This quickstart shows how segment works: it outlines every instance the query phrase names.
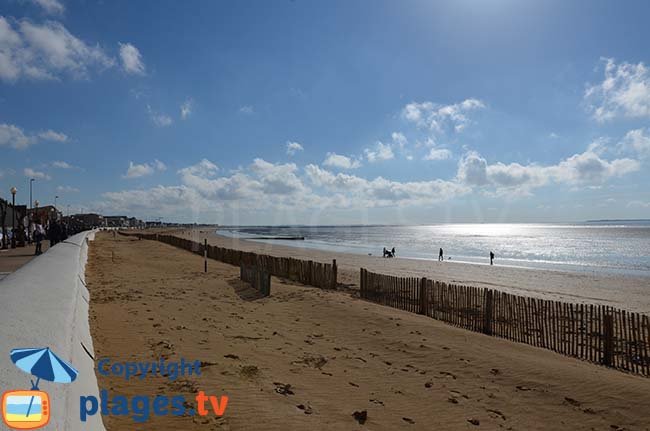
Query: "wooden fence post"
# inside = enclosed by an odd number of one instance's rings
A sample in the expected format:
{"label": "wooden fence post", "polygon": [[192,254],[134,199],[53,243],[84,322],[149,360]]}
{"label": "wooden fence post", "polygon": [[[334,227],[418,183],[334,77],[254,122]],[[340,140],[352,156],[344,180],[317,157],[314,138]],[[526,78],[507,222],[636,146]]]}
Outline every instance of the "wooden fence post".
{"label": "wooden fence post", "polygon": [[493,291],[490,289],[485,289],[484,302],[483,306],[484,314],[483,329],[483,333],[487,335],[492,335],[493,308]]}
{"label": "wooden fence post", "polygon": [[608,313],[603,315],[603,353],[602,364],[606,366],[612,366],[613,362],[613,336],[614,332],[613,321],[613,316]]}
{"label": "wooden fence post", "polygon": [[427,315],[428,307],[428,291],[427,280],[425,276],[420,279],[420,296],[419,300],[420,304],[419,310],[419,314],[423,315]]}
{"label": "wooden fence post", "polygon": [[204,272],[207,273],[207,238],[205,238],[204,241]]}
{"label": "wooden fence post", "polygon": [[337,285],[337,266],[336,259],[333,259],[332,270],[332,278],[331,282],[332,284],[331,288],[334,289],[336,289]]}

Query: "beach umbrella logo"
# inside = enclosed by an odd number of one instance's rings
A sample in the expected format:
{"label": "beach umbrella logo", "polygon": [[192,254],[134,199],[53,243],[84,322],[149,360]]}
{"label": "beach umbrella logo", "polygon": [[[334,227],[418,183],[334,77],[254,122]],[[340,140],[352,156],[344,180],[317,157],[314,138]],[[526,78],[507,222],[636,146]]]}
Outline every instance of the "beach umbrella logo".
{"label": "beach umbrella logo", "polygon": [[31,380],[31,390],[16,390],[8,391],[3,394],[1,403],[3,420],[8,427],[15,429],[34,429],[43,427],[49,422],[50,414],[49,396],[46,392],[39,390],[39,384],[41,380],[59,383],[72,383],[77,377],[78,371],[51,351],[49,347],[43,348],[29,348],[15,349],[10,352],[11,361],[21,370],[36,377],[36,381]]}

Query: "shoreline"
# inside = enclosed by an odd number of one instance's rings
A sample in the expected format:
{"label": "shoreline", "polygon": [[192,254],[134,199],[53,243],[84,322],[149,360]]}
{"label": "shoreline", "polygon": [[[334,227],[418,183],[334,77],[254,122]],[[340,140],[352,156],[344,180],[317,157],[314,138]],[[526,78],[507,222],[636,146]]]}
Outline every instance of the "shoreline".
{"label": "shoreline", "polygon": [[[511,258],[505,258],[497,256],[495,266],[510,268],[537,270],[544,270],[568,273],[621,276],[650,279],[650,271],[646,269],[640,269],[611,266],[598,266],[594,264],[575,262],[561,262],[546,260],[531,260]],[[364,252],[355,252],[354,247],[333,245],[326,242],[307,240],[303,237],[295,238],[273,237],[250,237],[226,234],[230,232],[238,232],[233,230],[216,228],[214,234],[229,239],[233,238],[242,241],[248,241],[264,243],[271,242],[280,246],[295,247],[332,253],[340,253],[366,256],[364,255],[380,256],[379,252],[369,254],[363,246],[358,248]],[[460,256],[451,256],[447,254],[446,263],[457,263],[473,265],[488,265],[489,256],[464,255]],[[397,257],[404,259],[419,260],[430,262],[438,262],[438,257],[433,253],[425,255],[421,254],[403,255],[399,253]],[[283,243],[283,241],[301,239],[305,242],[289,243]]]}
{"label": "shoreline", "polygon": [[650,315],[650,278],[619,274],[613,275],[562,271],[551,269],[535,269],[495,265],[495,266],[448,261],[442,262],[405,258],[386,259],[379,256],[369,256],[349,253],[325,251],[316,249],[259,242],[220,235],[214,229],[198,228],[190,230],[164,229],[159,231],[202,242],[207,237],[209,244],[230,248],[278,256],[319,261],[328,263],[336,258],[339,271],[339,283],[346,287],[359,290],[359,269],[363,267],[370,271],[397,276],[425,277],[444,282],[479,287],[486,287],[520,295],[578,303],[607,305]]}

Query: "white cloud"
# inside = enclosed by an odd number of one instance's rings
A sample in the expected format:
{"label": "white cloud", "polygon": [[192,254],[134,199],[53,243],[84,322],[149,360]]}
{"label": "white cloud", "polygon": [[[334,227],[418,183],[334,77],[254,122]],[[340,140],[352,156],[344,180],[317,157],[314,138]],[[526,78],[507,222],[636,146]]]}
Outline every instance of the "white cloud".
{"label": "white cloud", "polygon": [[421,103],[413,102],[406,105],[402,110],[402,117],[408,121],[422,127],[427,128],[436,133],[441,133],[449,131],[458,132],[462,131],[470,122],[468,114],[473,111],[484,109],[485,105],[481,100],[470,98],[458,103],[449,105],[442,105],[427,101]]}
{"label": "white cloud", "polygon": [[35,4],[41,7],[47,14],[54,15],[59,15],[63,14],[65,10],[65,6],[58,0],[30,0]]}
{"label": "white cloud", "polygon": [[76,167],[64,161],[53,161],[51,164],[51,166],[55,168],[66,169],[76,169]]}
{"label": "white cloud", "polygon": [[61,142],[65,142],[68,140],[68,136],[62,133],[53,131],[54,130],[46,130],[48,131],[40,132],[38,135],[39,138],[43,140],[50,141]]}
{"label": "white cloud", "polygon": [[70,186],[57,186],[56,190],[61,193],[78,193],[80,190],[77,188]]}
{"label": "white cloud", "polygon": [[331,152],[327,154],[327,156],[322,165],[344,169],[355,169],[361,167],[361,162],[357,159]]}
{"label": "white cloud", "polygon": [[452,154],[450,150],[442,148],[431,148],[428,153],[429,154],[425,155],[424,160],[428,160],[432,161],[437,160],[446,160],[450,158],[451,158]]}
{"label": "white cloud", "polygon": [[648,208],[650,208],[650,202],[647,202],[639,200],[635,200],[628,202],[627,207]]}
{"label": "white cloud", "polygon": [[185,120],[186,119],[192,114],[193,108],[193,100],[190,98],[183,102],[180,107],[181,119]]}
{"label": "white cloud", "polygon": [[219,169],[217,165],[205,158],[198,163],[194,165],[179,170],[179,173],[184,176],[185,175],[192,175],[202,177],[211,177],[215,175]]}
{"label": "white cloud", "polygon": [[165,171],[167,168],[165,164],[159,160],[157,159],[156,158],[152,164],[152,165],[156,171]]}
{"label": "white cloud", "polygon": [[628,132],[623,139],[619,146],[625,150],[636,152],[640,157],[650,157],[650,135],[648,130],[640,129],[636,129]]}
{"label": "white cloud", "polygon": [[161,127],[165,127],[170,126],[173,122],[172,118],[165,114],[159,113],[153,110],[150,105],[147,105],[147,111],[149,115],[151,120],[156,126]]}
{"label": "white cloud", "polygon": [[243,114],[252,114],[254,113],[254,109],[253,106],[249,105],[245,105],[245,106],[240,107],[239,112]]}
{"label": "white cloud", "polygon": [[23,172],[25,176],[29,178],[33,178],[43,180],[50,180],[51,178],[49,175],[43,172],[37,171],[31,168],[25,168]]}
{"label": "white cloud", "polygon": [[650,118],[650,72],[644,63],[633,64],[625,62],[618,64],[611,58],[605,58],[604,80],[600,83],[587,87],[584,97],[589,111],[596,120],[602,122],[619,117],[642,118]]}
{"label": "white cloud", "polygon": [[356,176],[342,173],[334,174],[315,165],[309,165],[304,168],[308,178],[315,186],[324,188],[330,192],[341,194],[345,197],[344,201],[362,207],[372,207],[392,205],[421,205],[444,201],[468,192],[469,188],[456,182],[446,181],[438,179],[429,181],[405,182],[393,181],[380,177],[370,180]]}
{"label": "white cloud", "polygon": [[397,145],[401,148],[403,148],[407,145],[408,141],[404,134],[400,132],[392,132],[391,136],[393,143]]}
{"label": "white cloud", "polygon": [[33,137],[30,137],[25,134],[22,129],[14,125],[4,124],[0,124],[0,146],[7,146],[11,147],[15,149],[25,149],[30,145],[36,142]]}
{"label": "white cloud", "polygon": [[296,142],[287,141],[286,146],[286,151],[287,155],[291,156],[295,155],[298,151],[303,151],[304,149],[302,145],[300,143]]}
{"label": "white cloud", "polygon": [[60,22],[48,21],[43,24],[37,24],[25,19],[15,22],[13,26],[6,18],[0,16],[0,79],[11,82],[15,81],[21,78],[40,79],[58,79],[62,74],[67,74],[77,78],[87,78],[91,69],[97,69],[101,70],[113,66],[115,61],[110,57],[98,46],[90,46],[70,33]]}
{"label": "white cloud", "polygon": [[162,171],[166,170],[166,165],[162,162],[156,159],[151,163],[135,164],[130,161],[129,166],[126,173],[121,177],[128,179],[137,178],[151,175],[158,171]]}
{"label": "white cloud", "polygon": [[392,148],[390,144],[384,144],[378,140],[374,147],[370,149],[368,148],[364,150],[367,160],[372,163],[379,161],[389,160],[394,158],[394,154]]}
{"label": "white cloud", "polygon": [[510,191],[522,194],[529,194],[532,189],[546,185],[552,182],[577,186],[584,185],[599,185],[611,178],[620,177],[636,171],[640,168],[639,162],[630,158],[617,159],[609,161],[602,158],[601,150],[598,145],[590,145],[586,151],[567,158],[555,165],[545,166],[534,164],[523,165],[516,163],[504,164],[500,162],[491,165],[478,153],[474,151],[467,152],[459,161],[457,175],[457,180],[462,183],[473,186],[492,186],[496,188],[498,193]]}
{"label": "white cloud", "polygon": [[119,53],[122,64],[122,67],[125,72],[130,74],[145,75],[145,67],[140,51],[135,46],[130,43],[119,43]]}

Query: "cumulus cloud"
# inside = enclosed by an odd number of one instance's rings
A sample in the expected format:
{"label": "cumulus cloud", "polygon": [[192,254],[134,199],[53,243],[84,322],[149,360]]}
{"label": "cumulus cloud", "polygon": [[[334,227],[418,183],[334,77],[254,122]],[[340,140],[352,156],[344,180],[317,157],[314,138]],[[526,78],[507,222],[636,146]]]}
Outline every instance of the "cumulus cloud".
{"label": "cumulus cloud", "polygon": [[79,189],[71,186],[57,186],[56,190],[61,193],[78,193],[79,191]]}
{"label": "cumulus cloud", "polygon": [[4,17],[0,17],[0,79],[11,82],[15,81],[21,78],[40,79],[57,79],[65,74],[69,75],[75,78],[87,78],[91,69],[103,70],[114,65],[115,61],[98,46],[92,46],[71,34],[61,23],[50,21],[41,24],[37,24],[25,19],[12,23]]}
{"label": "cumulus cloud", "polygon": [[193,106],[193,101],[192,99],[188,99],[182,103],[180,107],[180,109],[181,119],[185,120],[186,119],[192,114]]}
{"label": "cumulus cloud", "polygon": [[51,130],[34,134],[27,133],[21,128],[17,126],[9,124],[0,124],[0,147],[5,146],[21,150],[26,148],[41,141],[67,142],[68,138],[65,134]]}
{"label": "cumulus cloud", "polygon": [[485,104],[480,100],[471,98],[455,104],[445,105],[434,103],[429,101],[421,102],[413,102],[406,105],[402,110],[402,117],[408,121],[415,124],[420,127],[427,128],[434,132],[440,133],[449,131],[458,132],[462,131],[470,122],[469,113],[485,108]]}
{"label": "cumulus cloud", "polygon": [[6,124],[0,124],[0,146],[7,146],[16,149],[24,149],[36,142],[33,137],[27,136],[22,129],[14,125]]}
{"label": "cumulus cloud", "polygon": [[408,141],[404,134],[400,132],[393,132],[391,135],[392,140],[394,144],[395,144],[401,148],[403,148],[407,145]]}
{"label": "cumulus cloud", "polygon": [[394,158],[394,153],[390,144],[385,144],[379,141],[377,141],[374,147],[365,149],[364,152],[368,161],[372,163],[379,161],[389,160]]}
{"label": "cumulus cloud", "polygon": [[434,161],[439,160],[446,160],[450,158],[451,158],[452,154],[450,150],[442,148],[431,148],[428,153],[429,154],[425,155],[424,160]]}
{"label": "cumulus cloud", "polygon": [[634,207],[639,208],[650,208],[650,202],[643,201],[639,200],[635,200],[628,202],[627,207],[634,208]]}
{"label": "cumulus cloud", "polygon": [[644,63],[633,64],[625,62],[617,64],[613,58],[604,58],[604,78],[602,82],[587,87],[584,97],[589,111],[597,121],[602,122],[619,117],[642,118],[650,118],[650,72]]}
{"label": "cumulus cloud", "polygon": [[43,140],[50,141],[61,142],[65,142],[68,140],[68,136],[62,133],[51,130],[46,130],[48,131],[40,132],[38,135],[39,138]]}
{"label": "cumulus cloud", "polygon": [[292,156],[296,154],[297,152],[302,151],[304,150],[303,146],[300,143],[296,142],[287,141],[286,146],[286,151],[287,155]]}
{"label": "cumulus cloud", "polygon": [[328,152],[326,158],[323,163],[323,165],[336,168],[343,169],[355,169],[361,167],[361,163],[358,159],[342,155],[337,154],[332,152]]}
{"label": "cumulus cloud", "polygon": [[598,185],[611,178],[620,177],[640,169],[640,163],[636,160],[627,158],[617,159],[609,161],[602,158],[602,154],[597,145],[591,145],[585,152],[577,154],[560,161],[557,165],[544,166],[536,164],[522,165],[518,163],[505,164],[500,162],[493,164],[488,164],[485,158],[475,151],[468,151],[459,161],[457,173],[457,181],[472,186],[491,186],[496,188],[498,192],[511,191],[523,194],[529,194],[532,189],[552,183],[576,185]]}
{"label": "cumulus cloud", "polygon": [[147,111],[151,120],[156,126],[161,127],[165,127],[170,126],[173,122],[172,118],[165,114],[157,112],[152,109],[150,105],[147,105]]}
{"label": "cumulus cloud", "polygon": [[119,43],[119,53],[122,65],[123,70],[127,73],[131,74],[144,75],[145,73],[145,67],[140,51],[135,46],[130,43]]}
{"label": "cumulus cloud", "polygon": [[78,169],[77,167],[70,164],[64,161],[53,161],[51,164],[52,167],[62,169]]}
{"label": "cumulus cloud", "polygon": [[65,10],[65,6],[58,0],[31,0],[31,2],[37,5],[42,8],[45,13],[52,15],[59,15],[63,14]]}
{"label": "cumulus cloud", "polygon": [[353,175],[342,173],[335,174],[312,164],[305,166],[305,171],[309,179],[314,186],[323,188],[331,192],[342,194],[347,202],[353,202],[357,205],[368,207],[373,207],[391,205],[417,205],[434,203],[450,199],[468,192],[469,188],[456,182],[442,180],[438,179],[429,181],[405,182],[393,181],[380,177],[370,180]]}
{"label": "cumulus cloud", "polygon": [[618,146],[624,150],[625,150],[637,153],[641,157],[645,158],[650,157],[650,134],[649,130],[639,129],[628,131]]}
{"label": "cumulus cloud", "polygon": [[126,173],[122,177],[127,179],[131,179],[138,178],[151,175],[158,171],[158,172],[166,170],[166,165],[162,162],[156,159],[152,163],[135,164],[131,161],[129,162],[129,166]]}
{"label": "cumulus cloud", "polygon": [[29,178],[33,178],[43,180],[50,180],[51,178],[48,174],[40,171],[37,171],[31,168],[25,168],[23,172],[25,176]]}

